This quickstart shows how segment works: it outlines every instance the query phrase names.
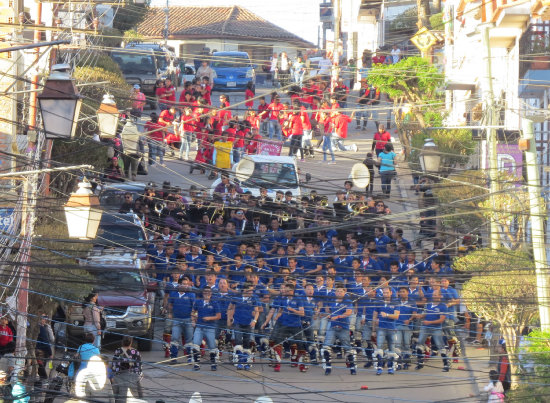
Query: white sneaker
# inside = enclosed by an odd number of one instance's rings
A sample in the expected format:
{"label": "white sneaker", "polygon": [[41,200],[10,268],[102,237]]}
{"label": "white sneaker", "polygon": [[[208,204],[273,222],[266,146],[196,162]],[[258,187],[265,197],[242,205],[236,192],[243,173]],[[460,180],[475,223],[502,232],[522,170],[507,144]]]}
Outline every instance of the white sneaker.
{"label": "white sneaker", "polygon": [[357,152],[358,148],[356,144],[354,144],[356,143],[352,144],[352,150],[353,152]]}

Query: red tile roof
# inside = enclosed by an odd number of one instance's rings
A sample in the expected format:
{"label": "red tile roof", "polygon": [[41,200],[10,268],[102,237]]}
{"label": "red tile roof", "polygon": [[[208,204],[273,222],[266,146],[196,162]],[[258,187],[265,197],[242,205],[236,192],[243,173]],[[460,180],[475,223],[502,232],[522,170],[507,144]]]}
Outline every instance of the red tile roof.
{"label": "red tile roof", "polygon": [[[213,38],[280,41],[291,42],[306,47],[313,47],[314,45],[274,24],[267,21],[246,9],[238,6],[226,7],[181,7],[171,6],[169,17],[169,39],[203,38]],[[137,29],[140,34],[153,38],[162,38],[165,24],[165,17],[164,8],[154,7],[149,10],[144,20]]]}

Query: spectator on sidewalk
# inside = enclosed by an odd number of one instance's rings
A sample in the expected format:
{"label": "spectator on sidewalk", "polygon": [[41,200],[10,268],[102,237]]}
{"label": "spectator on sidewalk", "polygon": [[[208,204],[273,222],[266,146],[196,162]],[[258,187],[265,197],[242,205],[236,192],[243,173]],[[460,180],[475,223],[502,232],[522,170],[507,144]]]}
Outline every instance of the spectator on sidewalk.
{"label": "spectator on sidewalk", "polygon": [[396,174],[396,164],[395,160],[396,156],[395,152],[393,150],[393,145],[390,143],[386,143],[383,152],[379,156],[380,167],[380,171],[382,187],[382,191],[384,195],[389,196],[391,192],[391,181]]}

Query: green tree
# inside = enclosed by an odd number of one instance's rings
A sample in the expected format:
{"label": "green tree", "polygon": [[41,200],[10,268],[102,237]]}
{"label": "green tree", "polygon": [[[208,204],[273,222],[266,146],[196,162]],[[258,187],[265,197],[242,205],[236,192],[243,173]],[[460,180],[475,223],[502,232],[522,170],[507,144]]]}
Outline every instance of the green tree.
{"label": "green tree", "polygon": [[123,33],[123,40],[125,43],[136,42],[143,42],[146,38],[142,35],[138,33],[135,29],[130,29],[132,30],[128,30]]}
{"label": "green tree", "polygon": [[[442,114],[433,110],[434,106],[442,101],[442,96],[438,91],[444,81],[444,75],[427,60],[421,57],[410,57],[401,60],[395,64],[388,65],[378,64],[373,66],[368,75],[368,82],[377,88],[382,92],[387,93],[394,102],[394,115],[401,143],[405,150],[405,155],[409,156],[412,135],[428,127],[436,121],[442,122]],[[405,130],[404,124],[412,120],[418,123],[418,131]],[[405,114],[402,110],[407,103],[411,111]]]}
{"label": "green tree", "polygon": [[471,278],[463,285],[462,297],[469,310],[473,311],[479,316],[498,324],[506,343],[512,368],[512,383],[517,385],[517,374],[518,366],[517,353],[522,329],[532,323],[538,312],[534,259],[526,253],[502,248],[496,250],[482,249],[456,260],[454,266],[456,271],[466,273]]}

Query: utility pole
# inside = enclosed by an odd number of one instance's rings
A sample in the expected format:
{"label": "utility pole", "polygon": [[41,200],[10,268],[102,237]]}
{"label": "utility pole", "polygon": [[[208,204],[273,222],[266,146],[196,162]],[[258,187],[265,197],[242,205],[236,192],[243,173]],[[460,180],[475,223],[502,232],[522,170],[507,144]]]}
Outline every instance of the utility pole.
{"label": "utility pole", "polygon": [[[487,126],[486,137],[489,166],[490,190],[490,198],[492,201],[492,208],[495,209],[494,198],[498,192],[497,179],[498,175],[497,156],[497,139],[495,125],[497,121],[493,89],[492,66],[490,42],[489,38],[490,24],[484,24],[481,28],[481,37],[483,46],[485,53],[484,57],[485,61],[484,94],[484,98],[486,105],[486,118],[485,125]],[[498,222],[494,220],[490,220],[490,246],[493,251],[501,246]],[[482,146],[482,152],[486,151]],[[482,166],[482,169],[486,169],[486,166]]]}
{"label": "utility pole", "polygon": [[529,201],[531,228],[531,238],[536,271],[537,288],[537,292],[541,330],[546,331],[550,330],[550,285],[546,251],[545,233],[544,229],[545,211],[540,189],[539,173],[539,169],[537,161],[536,142],[534,136],[533,121],[524,117],[522,120],[522,139],[529,145],[525,152],[525,162],[527,174],[527,184],[529,196]]}
{"label": "utility pole", "polygon": [[339,72],[339,44],[340,40],[341,20],[341,0],[334,0],[334,37],[333,56],[332,79],[331,92],[333,92],[338,82]]}
{"label": "utility pole", "polygon": [[165,20],[164,39],[164,45],[166,46],[167,44],[169,32],[169,0],[166,0],[166,6],[164,10],[165,14]]}

